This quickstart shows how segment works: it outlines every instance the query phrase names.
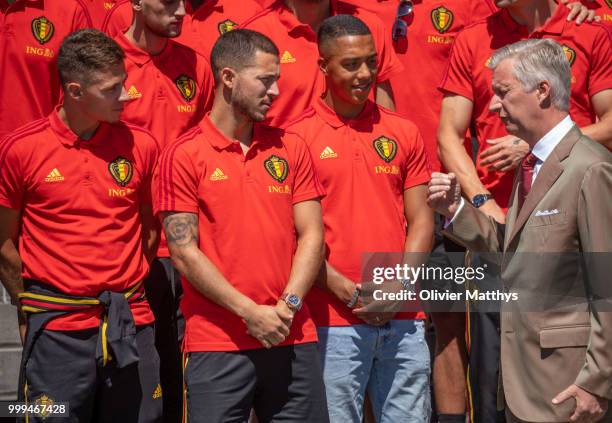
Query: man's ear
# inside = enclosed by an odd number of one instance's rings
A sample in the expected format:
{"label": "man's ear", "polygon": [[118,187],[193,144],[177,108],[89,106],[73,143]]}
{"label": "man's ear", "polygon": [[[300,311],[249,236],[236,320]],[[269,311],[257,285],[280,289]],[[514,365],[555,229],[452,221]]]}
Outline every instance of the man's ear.
{"label": "man's ear", "polygon": [[551,87],[548,81],[541,81],[538,85],[537,90],[537,94],[539,102],[542,106],[549,107],[551,104]]}
{"label": "man's ear", "polygon": [[70,82],[65,85],[64,89],[65,95],[70,97],[75,100],[77,100],[81,98],[83,94],[83,91],[80,84],[77,82]]}
{"label": "man's ear", "polygon": [[233,89],[235,83],[236,73],[234,69],[228,67],[224,67],[226,68],[221,69],[221,81],[225,87],[229,89]]}
{"label": "man's ear", "polygon": [[319,57],[318,62],[319,69],[320,69],[324,76],[327,76],[328,74],[327,68],[328,62],[325,58],[321,57]]}

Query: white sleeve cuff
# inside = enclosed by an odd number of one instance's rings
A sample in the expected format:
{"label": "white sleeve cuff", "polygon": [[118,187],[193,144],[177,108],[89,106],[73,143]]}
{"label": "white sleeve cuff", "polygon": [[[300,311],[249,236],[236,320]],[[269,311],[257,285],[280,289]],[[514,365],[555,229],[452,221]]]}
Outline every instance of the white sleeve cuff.
{"label": "white sleeve cuff", "polygon": [[462,210],[465,204],[465,201],[463,197],[460,198],[460,203],[455,213],[452,218],[449,219],[448,217],[445,218],[444,229],[448,229],[446,228],[452,223]]}

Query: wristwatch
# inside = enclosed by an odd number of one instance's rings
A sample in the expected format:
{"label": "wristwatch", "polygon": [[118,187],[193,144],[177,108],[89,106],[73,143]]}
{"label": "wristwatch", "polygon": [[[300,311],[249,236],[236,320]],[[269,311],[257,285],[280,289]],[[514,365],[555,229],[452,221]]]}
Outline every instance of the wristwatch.
{"label": "wristwatch", "polygon": [[478,194],[474,196],[471,200],[471,204],[476,208],[477,208],[481,207],[484,203],[491,199],[493,199],[493,195],[489,193],[485,193],[487,194]]}
{"label": "wristwatch", "polygon": [[303,303],[301,298],[297,295],[288,293],[284,293],[281,297],[281,298],[294,313],[298,312],[301,308]]}

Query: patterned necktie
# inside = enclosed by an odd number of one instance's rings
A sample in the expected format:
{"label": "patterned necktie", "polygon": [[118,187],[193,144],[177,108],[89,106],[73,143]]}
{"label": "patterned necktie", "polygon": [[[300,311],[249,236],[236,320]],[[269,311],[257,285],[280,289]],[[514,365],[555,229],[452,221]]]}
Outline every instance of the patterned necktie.
{"label": "patterned necktie", "polygon": [[525,200],[531,189],[535,165],[537,161],[537,157],[530,151],[521,164],[521,180],[519,201],[519,205],[522,206]]}

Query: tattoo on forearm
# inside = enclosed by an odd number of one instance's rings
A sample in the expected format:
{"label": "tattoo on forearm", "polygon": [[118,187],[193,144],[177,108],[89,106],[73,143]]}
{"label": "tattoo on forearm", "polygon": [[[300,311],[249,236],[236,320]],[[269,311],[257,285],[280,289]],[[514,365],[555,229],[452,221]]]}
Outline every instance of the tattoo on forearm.
{"label": "tattoo on forearm", "polygon": [[196,215],[191,213],[173,213],[166,216],[163,221],[164,228],[168,244],[172,243],[183,246],[193,242],[198,243],[198,219]]}

